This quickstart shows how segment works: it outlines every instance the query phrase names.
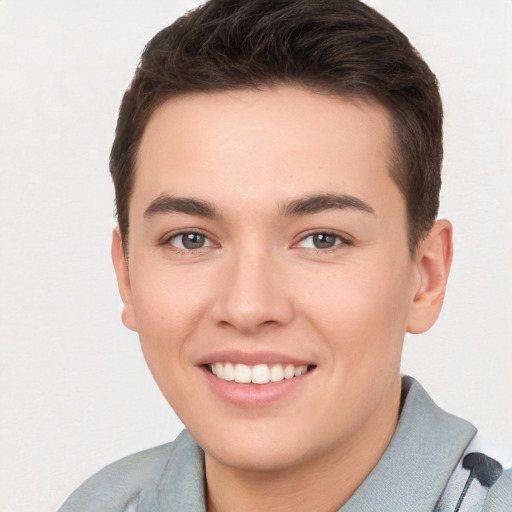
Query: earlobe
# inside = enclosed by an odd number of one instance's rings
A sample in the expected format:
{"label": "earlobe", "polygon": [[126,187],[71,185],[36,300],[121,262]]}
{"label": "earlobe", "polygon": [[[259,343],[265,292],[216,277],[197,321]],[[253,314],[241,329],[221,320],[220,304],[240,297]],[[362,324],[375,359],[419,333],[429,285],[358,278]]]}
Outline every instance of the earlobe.
{"label": "earlobe", "polygon": [[126,258],[119,227],[113,229],[112,240],[112,246],[111,251],[113,264],[115,269],[119,291],[123,304],[122,320],[125,326],[134,331],[137,331],[137,325],[132,302],[132,293],[129,272],[128,262]]}
{"label": "earlobe", "polygon": [[437,220],[429,234],[420,245],[416,257],[416,266],[419,278],[419,283],[415,294],[413,298],[407,324],[407,331],[411,333],[422,333],[432,327],[439,315],[444,299],[453,254],[452,237],[452,224],[446,220]]}

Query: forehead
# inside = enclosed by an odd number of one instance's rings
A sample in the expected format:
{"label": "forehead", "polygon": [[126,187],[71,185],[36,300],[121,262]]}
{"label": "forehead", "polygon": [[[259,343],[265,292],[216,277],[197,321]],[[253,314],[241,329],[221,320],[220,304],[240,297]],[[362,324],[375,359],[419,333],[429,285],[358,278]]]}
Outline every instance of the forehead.
{"label": "forehead", "polygon": [[191,196],[199,195],[213,202],[235,200],[241,203],[254,199],[270,204],[306,193],[327,192],[342,192],[357,196],[372,196],[377,203],[387,194],[390,187],[396,188],[390,176],[393,151],[392,125],[387,110],[375,102],[350,99],[316,93],[291,87],[278,87],[273,89],[249,90],[191,94],[171,99],[157,108],[148,121],[138,152],[133,200],[144,198],[146,202],[163,193]]}

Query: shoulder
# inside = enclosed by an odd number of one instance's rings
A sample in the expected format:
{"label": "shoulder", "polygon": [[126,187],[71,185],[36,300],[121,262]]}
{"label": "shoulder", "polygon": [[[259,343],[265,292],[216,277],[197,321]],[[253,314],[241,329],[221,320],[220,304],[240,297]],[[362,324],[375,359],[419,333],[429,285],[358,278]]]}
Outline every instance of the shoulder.
{"label": "shoulder", "polygon": [[503,472],[501,476],[491,488],[488,494],[483,510],[483,512],[503,512],[512,510],[512,468]]}
{"label": "shoulder", "polygon": [[156,485],[172,459],[176,451],[183,451],[191,441],[185,430],[175,441],[130,455],[107,466],[92,476],[71,494],[59,511],[64,512],[114,511],[125,510],[129,503],[138,497],[141,492]]}

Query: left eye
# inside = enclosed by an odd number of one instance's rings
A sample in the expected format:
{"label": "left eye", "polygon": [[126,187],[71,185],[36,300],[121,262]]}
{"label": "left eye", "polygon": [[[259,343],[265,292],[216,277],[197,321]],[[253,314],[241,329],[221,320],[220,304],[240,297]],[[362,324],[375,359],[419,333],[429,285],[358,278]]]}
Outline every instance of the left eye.
{"label": "left eye", "polygon": [[343,241],[340,236],[330,233],[315,233],[305,237],[299,242],[298,246],[307,248],[320,249],[329,249],[335,246],[340,245],[344,242]]}
{"label": "left eye", "polygon": [[213,245],[209,238],[204,235],[200,233],[194,232],[183,232],[173,236],[169,239],[169,243],[178,248],[184,250],[192,250],[204,248]]}

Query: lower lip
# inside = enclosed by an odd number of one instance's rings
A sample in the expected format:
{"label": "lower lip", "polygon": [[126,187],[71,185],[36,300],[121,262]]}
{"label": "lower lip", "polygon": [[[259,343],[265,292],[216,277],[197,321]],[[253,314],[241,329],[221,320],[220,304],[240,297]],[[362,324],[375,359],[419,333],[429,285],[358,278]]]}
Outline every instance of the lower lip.
{"label": "lower lip", "polygon": [[245,408],[255,408],[267,406],[283,398],[291,393],[297,388],[306,383],[314,370],[310,370],[300,376],[276,382],[270,382],[266,384],[239,384],[232,381],[226,381],[215,376],[204,367],[199,367],[203,374],[208,384],[215,394],[224,400],[234,405]]}

